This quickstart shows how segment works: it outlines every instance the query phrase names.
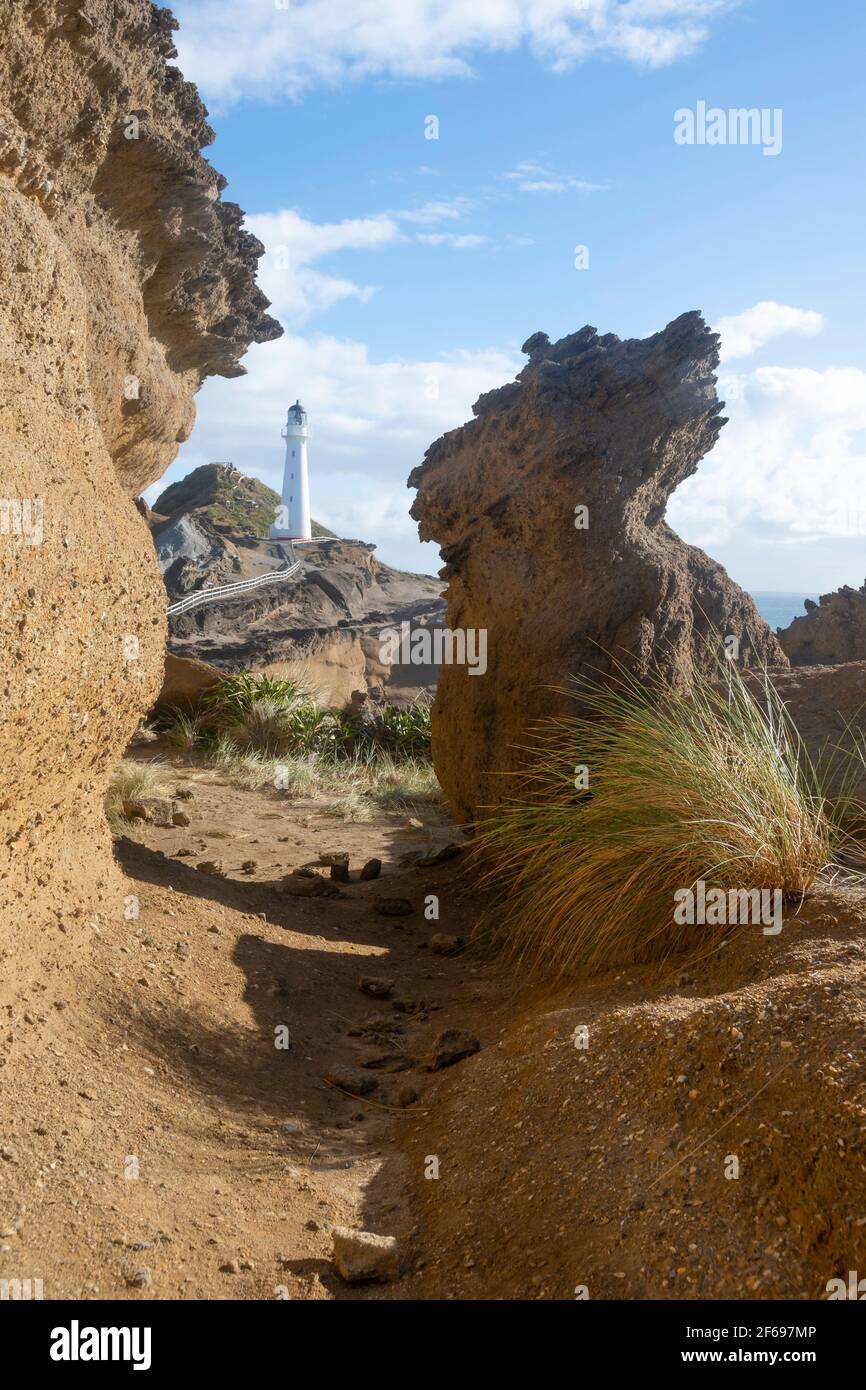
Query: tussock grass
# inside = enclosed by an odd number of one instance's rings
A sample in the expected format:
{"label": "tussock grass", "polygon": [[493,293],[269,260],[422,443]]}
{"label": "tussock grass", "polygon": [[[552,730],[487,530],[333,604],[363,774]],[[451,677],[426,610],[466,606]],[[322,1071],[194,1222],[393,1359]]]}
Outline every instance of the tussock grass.
{"label": "tussock grass", "polygon": [[165,763],[156,759],[147,762],[126,758],[120,761],[113,772],[105,800],[105,812],[107,821],[113,833],[131,836],[139,822],[129,820],[123,813],[123,802],[166,796],[171,770]]}
{"label": "tussock grass", "polygon": [[371,792],[372,798],[378,807],[385,811],[410,814],[432,808],[445,808],[444,796],[431,763],[422,759],[408,760],[397,762],[384,757],[373,764],[374,777]]}
{"label": "tussock grass", "polygon": [[172,721],[163,735],[168,746],[178,751],[185,752],[192,751],[198,744],[202,737],[202,722],[200,716],[176,709],[171,712],[172,716]]}
{"label": "tussock grass", "polygon": [[353,823],[369,822],[373,818],[374,812],[369,800],[356,790],[350,790],[342,795],[321,805],[318,809],[319,814],[327,818]]}
{"label": "tussock grass", "polygon": [[[780,889],[788,902],[802,897],[847,845],[853,808],[847,793],[852,777],[863,770],[859,754],[839,779],[837,766],[814,766],[780,698],[766,675],[757,700],[733,665],[722,661],[720,671],[697,677],[690,691],[672,689],[659,678],[639,681],[620,668],[605,681],[581,680],[573,688],[580,714],[554,719],[539,728],[530,748],[524,795],[481,822],[475,844],[485,880],[502,891],[503,902],[488,917],[508,956],[527,972],[562,977],[626,961],[656,959],[675,949],[708,948],[727,928],[674,924],[675,890],[693,888],[698,880],[723,889]],[[576,790],[575,768],[589,768],[589,789]],[[824,790],[832,779],[835,789],[832,803]]]}

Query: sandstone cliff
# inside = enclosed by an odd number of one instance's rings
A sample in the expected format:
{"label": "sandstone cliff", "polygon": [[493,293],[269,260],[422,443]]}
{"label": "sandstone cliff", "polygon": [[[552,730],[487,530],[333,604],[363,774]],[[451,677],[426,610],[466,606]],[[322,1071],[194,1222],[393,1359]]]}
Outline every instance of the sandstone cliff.
{"label": "sandstone cliff", "polygon": [[67,930],[86,915],[122,911],[121,886],[112,863],[101,803],[109,772],[160,685],[165,639],[165,596],[147,528],[132,495],[160,476],[193,426],[193,394],[207,374],[237,375],[247,345],[280,334],[253,279],[261,243],[240,229],[241,210],[219,200],[224,181],[199,154],[213,137],[195,90],[167,60],[174,56],[171,13],[143,0],[2,0],[0,70],[0,401],[0,556],[3,669],[2,757],[4,770],[0,896],[5,944],[18,928],[55,923]]}
{"label": "sandstone cliff", "polygon": [[795,618],[787,628],[777,632],[779,642],[793,666],[816,665],[829,665],[866,660],[866,583],[858,590],[846,585],[839,590],[821,597],[818,605],[809,599],[805,600],[806,614]]}
{"label": "sandstone cliff", "polygon": [[434,714],[434,758],[438,774],[461,820],[472,819],[478,807],[500,801],[514,783],[500,774],[514,768],[531,722],[564,707],[565,698],[553,691],[576,673],[609,668],[610,653],[640,673],[656,662],[673,678],[687,679],[706,642],[735,637],[740,661],[788,665],[783,652],[748,596],[703,552],[682,542],[663,520],[668,498],[714,444],[724,422],[715,389],[718,339],[692,311],[646,340],[621,340],[588,327],[553,344],[540,332],[523,345],[530,361],[515,381],[478,399],[475,420],[437,440],[408,481],[419,490],[412,510],[422,539],[439,543],[444,561],[450,627],[487,630],[487,674],[477,675],[458,665],[443,667]]}

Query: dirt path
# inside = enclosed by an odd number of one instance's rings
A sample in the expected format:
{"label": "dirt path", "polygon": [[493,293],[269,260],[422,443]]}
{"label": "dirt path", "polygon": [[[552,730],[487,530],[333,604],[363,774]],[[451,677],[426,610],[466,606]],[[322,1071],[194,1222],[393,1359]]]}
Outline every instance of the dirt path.
{"label": "dirt path", "polygon": [[[178,767],[177,788],[192,791],[189,828],[143,828],[140,842],[118,841],[118,852],[139,917],[88,924],[72,950],[44,951],[30,979],[5,992],[0,1033],[0,1089],[4,1126],[0,1144],[0,1278],[42,1279],[45,1298],[333,1298],[381,1296],[382,1290],[346,1286],[330,1270],[331,1229],[346,1224],[402,1236],[413,1267],[415,1244],[398,1128],[423,1118],[430,1077],[419,1061],[464,1001],[481,1017],[496,991],[488,970],[469,953],[443,958],[428,947],[433,933],[465,931],[468,923],[458,860],[427,869],[399,864],[401,856],[453,840],[454,828],[440,818],[420,832],[397,814],[354,825],[326,819],[320,805],[193,779]],[[379,880],[342,885],[342,897],[307,900],[277,894],[282,876],[329,851],[349,852],[353,874],[374,855],[384,863]],[[364,1100],[345,1094],[324,1080],[336,1067],[353,1067],[384,1054],[386,1070],[365,1069],[377,1089]],[[378,1002],[359,991],[361,975],[387,976],[395,981],[394,997]],[[374,909],[382,897],[406,897],[412,915],[386,918]],[[410,1109],[382,1106],[409,1084],[420,1096]],[[224,877],[207,876],[192,866],[204,859],[222,859]],[[429,893],[439,897],[440,921],[424,920],[424,900]],[[280,1028],[288,1028],[290,1048],[274,1046]]]}

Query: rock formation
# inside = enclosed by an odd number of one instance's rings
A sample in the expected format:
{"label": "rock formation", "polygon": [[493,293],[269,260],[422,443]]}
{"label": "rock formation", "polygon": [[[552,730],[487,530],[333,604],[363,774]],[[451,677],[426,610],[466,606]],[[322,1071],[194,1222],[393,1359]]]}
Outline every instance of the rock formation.
{"label": "rock formation", "polygon": [[[302,569],[294,580],[270,584],[171,617],[168,649],[176,656],[198,658],[222,670],[254,669],[272,674],[297,673],[298,666],[326,703],[343,706],[357,690],[403,705],[435,689],[437,667],[395,663],[387,668],[380,659],[380,631],[403,623],[441,625],[444,615],[440,580],[398,571],[377,560],[372,543],[339,538],[314,520],[313,535],[318,543],[296,548]],[[280,496],[268,487],[227,464],[207,464],[163,491],[152,510],[144,508],[170,600],[284,568],[287,557],[285,546],[266,537]],[[164,706],[173,683],[168,681],[159,701]]]}
{"label": "rock formation", "polygon": [[793,666],[838,664],[866,659],[866,583],[858,590],[846,585],[836,592],[820,596],[820,603],[805,599],[806,614],[795,618],[789,626],[777,633],[779,642]]}
{"label": "rock formation", "polygon": [[656,662],[673,678],[687,681],[708,640],[718,648],[724,638],[736,638],[740,661],[788,665],[783,653],[749,597],[703,552],[682,542],[664,521],[667,500],[714,443],[724,422],[715,389],[718,339],[692,311],[646,340],[621,340],[588,327],[553,344],[538,332],[523,347],[530,360],[515,382],[481,396],[474,407],[475,420],[436,441],[408,482],[419,490],[412,510],[422,539],[438,542],[444,560],[450,628],[487,632],[487,668],[484,676],[459,665],[443,666],[434,715],[434,757],[439,777],[460,819],[471,820],[479,807],[501,800],[515,784],[499,774],[514,769],[532,721],[566,707],[566,697],[553,691],[574,674],[609,668],[612,655],[640,673]]}
{"label": "rock formation", "polygon": [[45,923],[71,927],[123,907],[101,806],[110,770],[160,685],[165,637],[165,596],[147,526],[135,508],[134,494],[161,475],[193,425],[193,394],[208,374],[238,375],[247,345],[280,334],[254,279],[261,243],[240,228],[241,211],[219,199],[225,181],[199,154],[213,137],[195,90],[167,60],[174,56],[171,14],[143,0],[2,0],[0,68],[0,401],[0,553],[3,684],[0,903],[4,947],[17,930],[20,945]]}

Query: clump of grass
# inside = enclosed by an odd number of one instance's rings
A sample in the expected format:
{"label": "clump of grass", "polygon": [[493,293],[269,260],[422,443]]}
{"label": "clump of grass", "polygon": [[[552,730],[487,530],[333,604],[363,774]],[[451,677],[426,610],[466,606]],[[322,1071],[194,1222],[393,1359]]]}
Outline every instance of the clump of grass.
{"label": "clump of grass", "polygon": [[372,800],[382,810],[406,814],[444,806],[444,800],[442,791],[431,763],[422,759],[396,761],[386,755],[372,763],[374,771],[371,789]]}
{"label": "clump of grass", "polygon": [[208,765],[229,783],[251,790],[258,790],[268,785],[275,786],[277,759],[254,749],[240,749],[231,739],[224,737],[219,739],[209,752]]}
{"label": "clump of grass", "polygon": [[[831,772],[814,767],[778,693],[765,675],[758,700],[733,665],[723,662],[721,672],[696,677],[689,690],[674,690],[659,677],[639,681],[619,667],[607,681],[581,680],[574,685],[581,713],[552,720],[538,730],[529,753],[524,794],[480,823],[476,846],[487,881],[503,891],[503,903],[489,915],[508,955],[528,971],[559,977],[624,961],[659,958],[672,950],[711,945],[726,928],[674,925],[675,890],[693,888],[698,880],[723,889],[780,889],[787,900],[802,898],[850,838],[845,826],[852,808],[844,786],[831,802],[825,792]],[[584,790],[575,769],[587,767],[590,785]]]}
{"label": "clump of grass", "polygon": [[182,752],[188,752],[194,749],[201,743],[203,735],[202,721],[199,715],[189,713],[175,708],[171,712],[171,721],[165,729],[163,735],[166,743],[172,748]]}
{"label": "clump of grass", "polygon": [[123,811],[124,803],[148,798],[165,796],[170,769],[162,762],[155,759],[147,762],[123,758],[114,769],[105,799],[105,815],[112,833],[128,835],[138,822],[128,820]]}
{"label": "clump of grass", "polygon": [[373,810],[368,799],[362,794],[355,790],[350,790],[337,798],[322,805],[319,809],[319,814],[325,817],[352,823],[360,823],[370,821],[373,816]]}
{"label": "clump of grass", "polygon": [[287,744],[286,727],[287,710],[279,701],[268,697],[263,697],[253,701],[236,722],[225,725],[225,736],[241,749],[249,749],[264,754],[276,755],[285,749]]}
{"label": "clump of grass", "polygon": [[238,748],[272,756],[314,755],[324,761],[339,762],[384,757],[397,761],[430,760],[430,706],[424,700],[402,709],[387,705],[351,712],[323,708],[307,677],[303,663],[295,663],[289,675],[273,676],[245,671],[222,676],[203,698],[200,712],[193,715],[173,710],[165,733],[170,746],[186,751],[209,747],[222,738],[229,738]]}

